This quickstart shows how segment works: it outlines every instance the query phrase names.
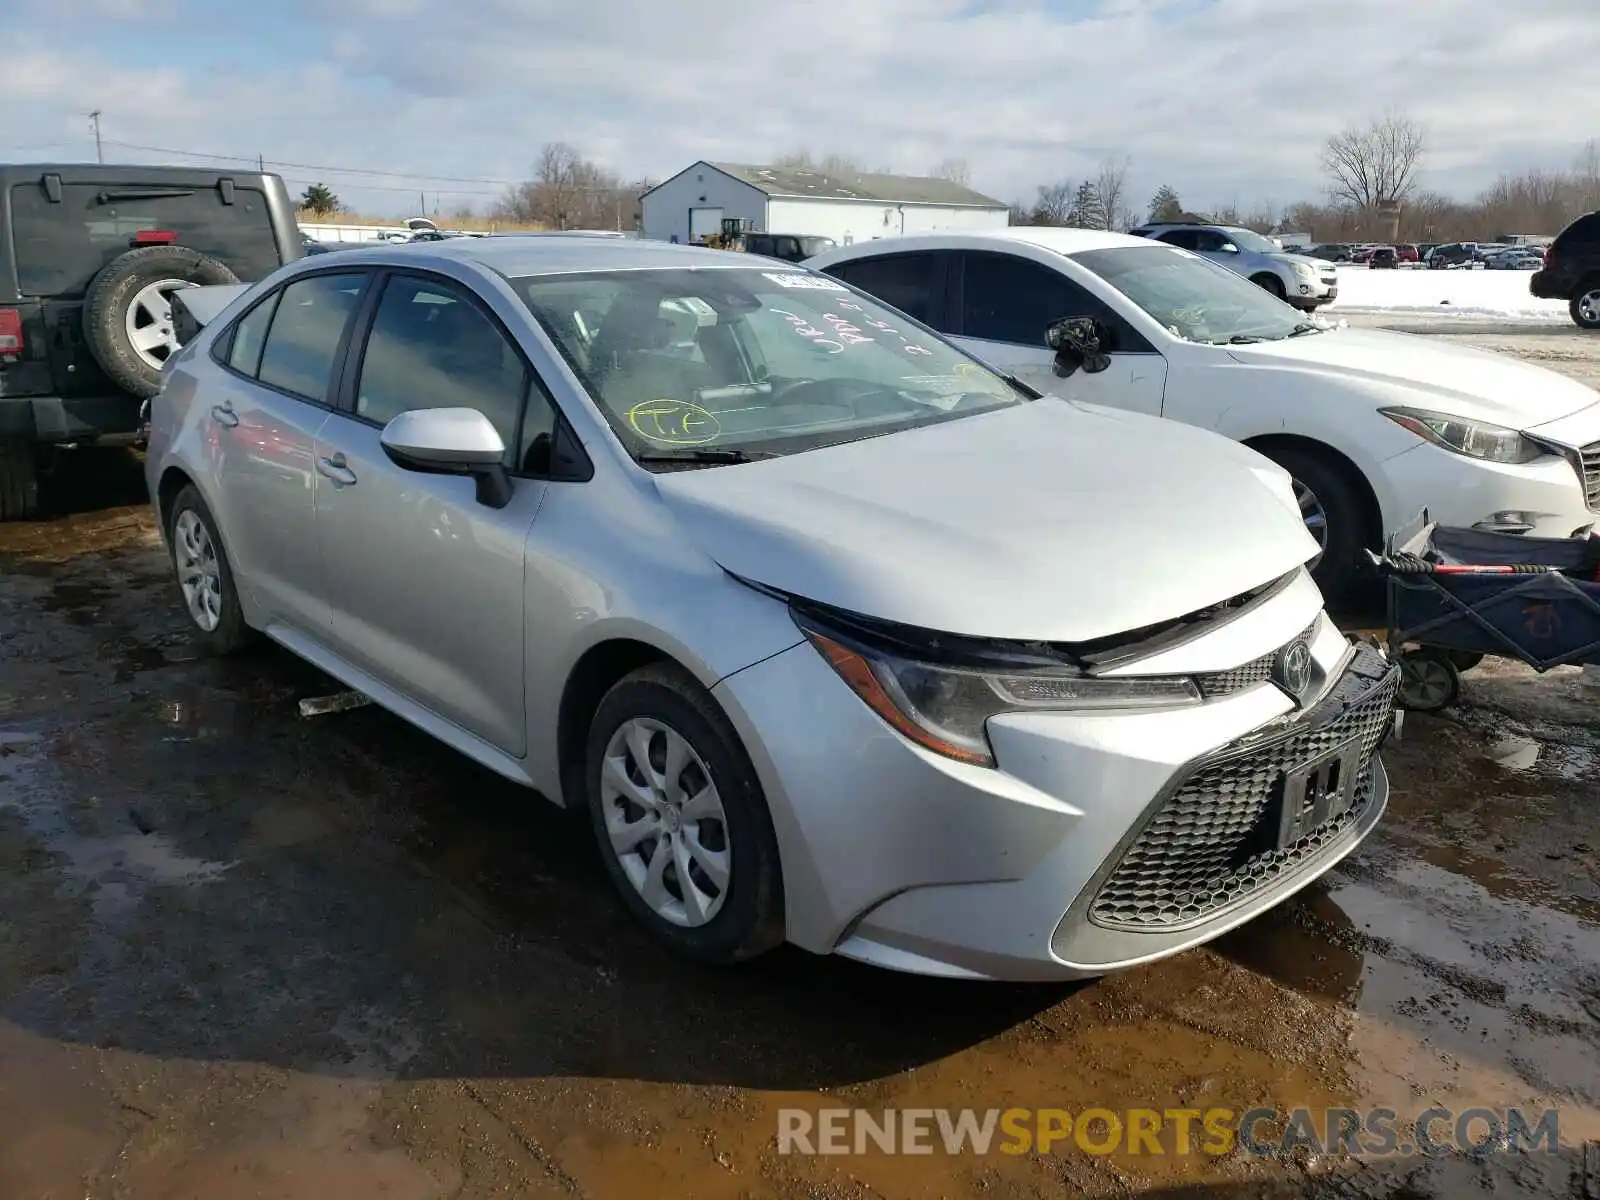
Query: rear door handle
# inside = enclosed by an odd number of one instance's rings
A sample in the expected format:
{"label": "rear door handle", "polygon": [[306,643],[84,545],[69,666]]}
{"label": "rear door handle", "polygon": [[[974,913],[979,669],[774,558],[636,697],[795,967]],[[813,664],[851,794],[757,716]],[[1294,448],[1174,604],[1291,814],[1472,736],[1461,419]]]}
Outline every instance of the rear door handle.
{"label": "rear door handle", "polygon": [[357,477],[353,471],[349,469],[343,453],[336,453],[330,457],[316,459],[316,468],[319,473],[341,486],[355,485]]}
{"label": "rear door handle", "polygon": [[232,409],[231,401],[212,407],[211,414],[218,423],[226,427],[233,428],[239,424],[239,419]]}

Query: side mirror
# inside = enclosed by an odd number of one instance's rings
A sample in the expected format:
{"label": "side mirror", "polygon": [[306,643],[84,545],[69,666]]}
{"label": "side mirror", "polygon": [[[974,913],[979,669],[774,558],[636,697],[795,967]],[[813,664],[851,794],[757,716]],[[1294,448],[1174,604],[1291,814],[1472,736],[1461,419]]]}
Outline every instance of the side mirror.
{"label": "side mirror", "polygon": [[382,430],[379,441],[388,457],[401,468],[422,473],[472,476],[477,482],[477,501],[490,507],[504,508],[512,494],[511,481],[504,465],[505,445],[492,424],[478,410],[467,408],[443,408],[406,411],[396,416]]}
{"label": "side mirror", "polygon": [[1100,320],[1089,317],[1069,317],[1057,321],[1048,326],[1046,332],[1046,343],[1056,353],[1056,375],[1063,377],[1069,376],[1081,366],[1086,373],[1097,373],[1108,369],[1111,364],[1108,350],[1111,344],[1110,332]]}
{"label": "side mirror", "polygon": [[1239,253],[1239,248],[1235,243],[1229,242],[1224,242],[1219,248],[1220,252],[1231,253]]}

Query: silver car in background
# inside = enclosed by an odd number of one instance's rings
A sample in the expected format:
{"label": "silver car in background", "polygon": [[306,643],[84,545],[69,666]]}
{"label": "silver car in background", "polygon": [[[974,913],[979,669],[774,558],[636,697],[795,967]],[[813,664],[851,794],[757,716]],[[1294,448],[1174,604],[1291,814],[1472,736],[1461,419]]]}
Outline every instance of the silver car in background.
{"label": "silver car in background", "polygon": [[826,276],[744,255],[616,239],[509,237],[330,253],[286,267],[250,289],[182,297],[200,328],[171,362],[152,410],[147,479],[186,609],[210,652],[241,650],[256,630],[495,771],[590,816],[602,858],[626,905],[662,943],[702,962],[745,959],[783,941],[908,971],[972,978],[1053,979],[1098,974],[1172,953],[1222,933],[1310,882],[1358,844],[1385,808],[1388,784],[1376,753],[1391,724],[1396,671],[1335,630],[1303,565],[1316,552],[1282,470],[1233,441],[1176,423],[1043,397],[995,373],[911,319]]}
{"label": "silver car in background", "polygon": [[1305,313],[1334,301],[1338,294],[1337,268],[1329,261],[1285,250],[1272,240],[1245,227],[1188,223],[1159,223],[1135,227],[1128,232],[1195,252],[1243,276]]}

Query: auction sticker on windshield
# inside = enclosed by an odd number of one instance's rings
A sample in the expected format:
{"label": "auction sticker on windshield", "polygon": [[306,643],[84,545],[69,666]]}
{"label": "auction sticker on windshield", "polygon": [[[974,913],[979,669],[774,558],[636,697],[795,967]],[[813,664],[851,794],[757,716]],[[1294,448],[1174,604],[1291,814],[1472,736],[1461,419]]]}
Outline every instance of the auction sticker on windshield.
{"label": "auction sticker on windshield", "polygon": [[799,273],[763,273],[764,278],[785,288],[820,290],[839,292],[848,292],[848,288],[841,284],[827,278]]}
{"label": "auction sticker on windshield", "polygon": [[721,431],[720,423],[715,414],[697,404],[666,398],[638,403],[627,411],[626,420],[629,427],[646,440],[666,446],[691,446],[707,444],[715,440]]}

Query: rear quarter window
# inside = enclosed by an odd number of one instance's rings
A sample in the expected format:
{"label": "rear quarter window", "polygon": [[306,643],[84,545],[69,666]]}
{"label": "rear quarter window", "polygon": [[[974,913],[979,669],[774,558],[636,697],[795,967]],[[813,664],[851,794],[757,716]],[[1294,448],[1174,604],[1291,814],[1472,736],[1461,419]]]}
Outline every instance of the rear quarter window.
{"label": "rear quarter window", "polygon": [[29,296],[82,297],[95,275],[113,259],[131,249],[135,233],[160,230],[175,232],[178,243],[224,262],[242,281],[253,282],[273,271],[281,262],[265,196],[260,191],[236,186],[233,205],[224,205],[218,189],[132,183],[116,185],[65,184],[61,203],[51,203],[39,183],[17,184],[11,189],[12,239],[20,294]]}
{"label": "rear quarter window", "polygon": [[1579,246],[1593,246],[1600,243],[1600,211],[1580,217],[1559,234],[1552,245],[1563,249]]}

